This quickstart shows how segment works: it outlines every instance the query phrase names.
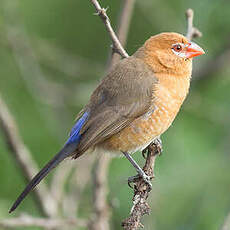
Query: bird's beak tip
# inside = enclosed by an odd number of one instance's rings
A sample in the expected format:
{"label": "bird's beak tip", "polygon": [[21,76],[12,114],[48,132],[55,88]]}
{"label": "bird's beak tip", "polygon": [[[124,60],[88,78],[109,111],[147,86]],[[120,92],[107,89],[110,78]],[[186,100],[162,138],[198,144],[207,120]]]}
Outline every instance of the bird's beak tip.
{"label": "bird's beak tip", "polygon": [[190,42],[187,48],[186,53],[187,58],[193,58],[193,57],[205,54],[205,51],[199,46],[195,43],[194,42]]}

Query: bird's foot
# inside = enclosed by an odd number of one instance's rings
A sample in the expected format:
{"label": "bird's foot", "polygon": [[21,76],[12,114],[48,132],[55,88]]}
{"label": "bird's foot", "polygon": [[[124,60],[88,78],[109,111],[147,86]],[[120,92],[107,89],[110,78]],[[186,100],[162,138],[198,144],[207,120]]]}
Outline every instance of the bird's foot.
{"label": "bird's foot", "polygon": [[130,155],[129,153],[125,152],[123,152],[123,153],[130,162],[134,167],[136,170],[138,174],[139,175],[131,177],[128,179],[128,183],[131,188],[131,183],[135,183],[140,179],[142,178],[146,184],[147,183],[149,186],[150,191],[152,187],[152,185],[150,181],[153,177],[148,176],[143,170],[135,161]]}
{"label": "bird's foot", "polygon": [[151,153],[155,155],[161,155],[163,151],[162,142],[160,138],[157,138],[152,142],[142,151],[142,155],[144,159],[146,159],[148,154],[152,154]]}
{"label": "bird's foot", "polygon": [[155,155],[161,155],[163,151],[163,147],[162,142],[160,138],[156,138],[152,143],[152,144],[155,148]]}
{"label": "bird's foot", "polygon": [[152,185],[151,181],[152,177],[149,176],[145,173],[141,175],[139,174],[138,174],[134,176],[129,177],[128,179],[128,183],[129,187],[133,188],[134,187],[130,184],[134,183],[134,184],[140,180],[141,179],[143,179],[146,184],[148,184],[150,190],[152,189]]}

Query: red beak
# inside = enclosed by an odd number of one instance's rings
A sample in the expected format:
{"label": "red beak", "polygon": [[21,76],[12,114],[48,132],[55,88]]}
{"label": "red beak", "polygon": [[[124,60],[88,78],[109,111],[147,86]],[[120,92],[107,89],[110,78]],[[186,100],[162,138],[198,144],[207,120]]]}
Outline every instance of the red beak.
{"label": "red beak", "polygon": [[196,56],[198,56],[204,54],[205,54],[204,50],[199,46],[195,43],[194,42],[190,42],[187,47],[186,53],[186,57],[188,58],[192,58]]}

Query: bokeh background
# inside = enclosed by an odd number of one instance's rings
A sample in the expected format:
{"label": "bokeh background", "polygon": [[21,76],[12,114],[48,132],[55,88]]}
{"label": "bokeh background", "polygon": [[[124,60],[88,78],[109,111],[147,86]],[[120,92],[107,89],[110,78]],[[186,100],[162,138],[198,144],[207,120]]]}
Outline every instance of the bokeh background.
{"label": "bokeh background", "polygon": [[[178,0],[156,1],[138,0],[136,4],[131,22],[126,49],[130,55],[150,36],[164,31],[174,31],[186,34],[186,22],[184,14],[187,7],[195,10],[194,24],[202,31],[203,37],[195,40],[206,51],[206,55],[197,58],[194,62],[194,70],[190,93],[171,128],[162,136],[164,151],[162,156],[157,159],[156,168],[156,177],[150,199],[152,210],[151,215],[143,219],[146,229],[169,230],[213,230],[220,229],[230,209],[230,44],[230,2],[225,0]],[[111,42],[103,24],[98,17],[92,14],[96,11],[88,0],[39,0],[0,0],[0,93],[17,122],[22,139],[32,152],[34,157],[40,168],[62,146],[77,114],[87,102],[91,93],[105,72]],[[131,165],[123,158],[114,158],[109,167],[109,193],[108,200],[113,203],[111,219],[111,229],[121,229],[120,222],[128,215],[131,205],[132,192],[126,184],[127,177],[135,173]],[[18,194],[24,186],[25,182],[6,145],[0,131],[0,219],[9,218],[8,209]],[[91,211],[92,197],[92,185],[90,181],[84,191],[78,211],[78,215],[87,217]],[[109,6],[108,14],[115,29],[122,1],[114,1],[102,0],[101,5]],[[26,212],[36,216],[41,216],[31,194],[13,216],[17,216],[19,212]],[[135,157],[141,165],[145,161],[138,152]],[[79,181],[84,180],[84,175],[79,175]]]}

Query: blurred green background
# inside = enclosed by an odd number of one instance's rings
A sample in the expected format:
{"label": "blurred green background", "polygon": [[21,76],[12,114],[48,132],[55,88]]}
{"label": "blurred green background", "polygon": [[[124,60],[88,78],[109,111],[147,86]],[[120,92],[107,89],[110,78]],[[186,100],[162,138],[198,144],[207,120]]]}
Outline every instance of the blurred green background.
{"label": "blurred green background", "polygon": [[[230,209],[230,64],[230,55],[226,55],[230,48],[230,1],[222,0],[176,0],[156,1],[140,0],[136,2],[127,43],[127,50],[130,55],[152,35],[165,31],[174,31],[186,34],[186,22],[184,14],[187,7],[195,10],[194,24],[202,31],[203,37],[195,40],[206,51],[206,55],[197,58],[194,62],[194,73],[190,93],[172,126],[162,137],[164,149],[163,155],[156,160],[156,177],[150,199],[152,210],[151,215],[144,218],[145,229],[169,230],[213,230],[220,229]],[[96,11],[88,0],[39,0],[0,0],[0,93],[16,120],[22,137],[40,168],[62,146],[77,114],[87,101],[93,89],[104,75],[111,43],[104,26],[98,17],[92,14]],[[124,158],[114,158],[110,166],[109,173],[109,201],[115,201],[116,205],[112,208],[111,229],[121,229],[120,222],[129,214],[132,192],[126,184],[127,177],[135,173],[131,165]],[[8,150],[0,131],[0,219],[9,218],[8,209],[26,183]],[[79,215],[87,216],[90,212],[92,185],[88,184],[79,209]],[[121,2],[104,0],[101,4],[109,7],[108,14],[115,29]],[[16,213],[25,212],[40,216],[31,194]],[[142,154],[134,154],[137,161],[143,164]]]}

